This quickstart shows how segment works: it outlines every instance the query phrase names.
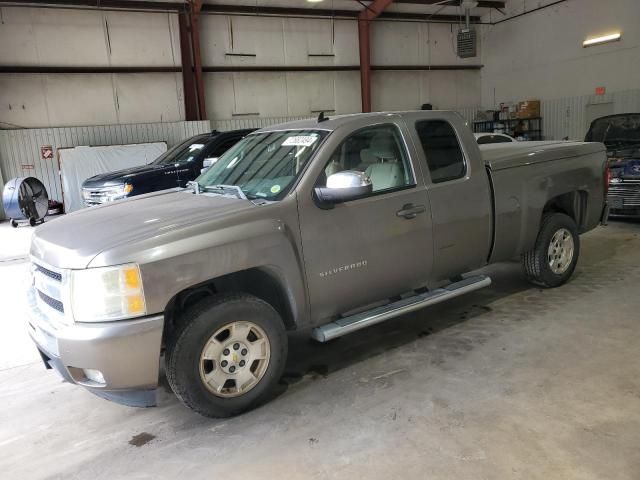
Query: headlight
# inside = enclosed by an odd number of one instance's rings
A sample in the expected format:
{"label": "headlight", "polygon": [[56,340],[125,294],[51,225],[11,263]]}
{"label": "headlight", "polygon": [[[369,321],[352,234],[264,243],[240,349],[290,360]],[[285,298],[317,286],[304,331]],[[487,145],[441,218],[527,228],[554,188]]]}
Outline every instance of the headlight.
{"label": "headlight", "polygon": [[141,316],[146,314],[146,305],[140,271],[137,264],[127,264],[113,267],[90,268],[85,270],[72,270],[71,275],[71,293],[73,317],[76,322],[94,322],[109,321]]}
{"label": "headlight", "polygon": [[85,201],[97,201],[100,203],[109,202],[126,198],[133,190],[133,185],[126,182],[125,184],[113,186],[97,188],[83,187],[82,194]]}
{"label": "headlight", "polygon": [[121,199],[126,197],[133,189],[133,184],[124,183],[126,184],[116,186],[112,188],[106,189],[103,193],[107,201],[113,201]]}

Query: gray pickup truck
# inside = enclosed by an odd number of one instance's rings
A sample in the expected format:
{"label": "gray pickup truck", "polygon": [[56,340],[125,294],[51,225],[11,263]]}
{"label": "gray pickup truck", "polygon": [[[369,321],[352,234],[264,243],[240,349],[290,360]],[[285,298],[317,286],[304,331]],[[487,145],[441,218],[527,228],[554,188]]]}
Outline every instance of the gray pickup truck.
{"label": "gray pickup truck", "polygon": [[299,329],[322,342],[489,285],[489,277],[469,273],[487,264],[521,258],[526,276],[539,286],[556,287],[567,281],[574,271],[580,248],[579,235],[596,227],[606,214],[606,155],[602,143],[532,142],[478,146],[465,121],[457,113],[434,111],[348,115],[293,122],[266,128],[244,138],[187,188],[156,192],[71,214],[36,229],[31,246],[33,281],[29,330],[48,368],[54,368],[67,380],[101,396],[128,405],[153,406],[163,357],[169,385],[184,404],[205,416],[231,416],[266,402],[274,393],[287,357],[287,330]]}

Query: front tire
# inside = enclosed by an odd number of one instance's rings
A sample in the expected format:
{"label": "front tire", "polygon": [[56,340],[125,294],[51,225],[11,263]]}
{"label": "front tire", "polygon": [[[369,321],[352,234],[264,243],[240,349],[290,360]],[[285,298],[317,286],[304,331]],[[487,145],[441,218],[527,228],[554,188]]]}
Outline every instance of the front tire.
{"label": "front tire", "polygon": [[166,366],[167,378],[173,391],[183,404],[204,416],[217,418],[233,416],[256,407],[272,398],[275,393],[284,368],[287,354],[287,337],[282,320],[277,312],[267,302],[247,294],[224,294],[202,300],[186,311],[179,320],[179,325],[167,342]]}
{"label": "front tire", "polygon": [[579,255],[580,247],[580,240],[577,226],[574,220],[566,214],[560,213],[547,213],[543,217],[534,248],[522,256],[522,262],[525,275],[531,283],[548,288],[557,287],[567,282],[574,272]]}

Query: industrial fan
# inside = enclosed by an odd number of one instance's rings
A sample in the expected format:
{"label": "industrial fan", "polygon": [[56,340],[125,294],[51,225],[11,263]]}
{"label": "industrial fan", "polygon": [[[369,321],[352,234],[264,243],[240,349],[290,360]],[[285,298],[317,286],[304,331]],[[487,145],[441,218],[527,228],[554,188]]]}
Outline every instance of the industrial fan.
{"label": "industrial fan", "polygon": [[33,177],[22,177],[12,179],[6,183],[3,192],[3,206],[6,214],[11,220],[11,226],[16,227],[22,223],[33,226],[43,222],[48,210],[48,194],[43,184],[37,179]]}

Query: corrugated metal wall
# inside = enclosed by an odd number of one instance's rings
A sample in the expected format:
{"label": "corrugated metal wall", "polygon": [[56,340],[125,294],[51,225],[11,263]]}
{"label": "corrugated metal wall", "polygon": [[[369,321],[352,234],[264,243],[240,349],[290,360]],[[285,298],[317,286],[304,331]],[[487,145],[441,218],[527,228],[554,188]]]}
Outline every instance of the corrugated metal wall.
{"label": "corrugated metal wall", "polygon": [[608,93],[602,96],[590,95],[571,97],[542,101],[541,106],[543,121],[544,138],[550,140],[557,140],[567,137],[572,140],[583,140],[588,128],[587,110],[590,105],[607,104],[612,103],[613,113],[640,112],[640,89],[625,91]]}
{"label": "corrugated metal wall", "polygon": [[249,128],[263,128],[269,126],[290,121],[307,119],[312,117],[306,116],[287,116],[283,117],[239,117],[231,119],[212,120],[211,123],[213,128],[220,131]]}
{"label": "corrugated metal wall", "polygon": [[[222,131],[247,128],[261,128],[280,123],[297,120],[301,120],[310,118],[314,118],[317,116],[286,116],[284,117],[240,117],[231,119],[213,120],[211,122],[213,128]],[[467,107],[456,110],[470,123],[475,117],[476,112],[482,107]]]}
{"label": "corrugated metal wall", "polygon": [[[210,131],[210,121],[196,121],[190,122],[155,123],[143,124],[116,125],[58,128],[0,130],[0,176],[7,179],[24,176],[35,176],[45,184],[50,198],[58,200],[62,199],[57,156],[57,150],[61,148],[85,146],[112,145],[161,141],[166,141],[169,147],[190,136]],[[55,158],[47,160],[41,158],[40,146],[53,146]],[[5,217],[0,204],[0,219]]]}

